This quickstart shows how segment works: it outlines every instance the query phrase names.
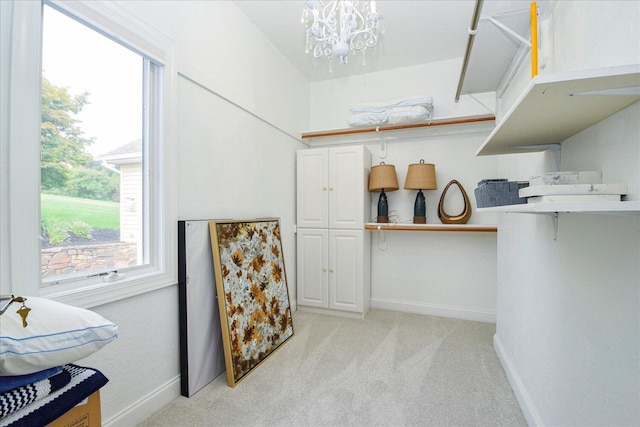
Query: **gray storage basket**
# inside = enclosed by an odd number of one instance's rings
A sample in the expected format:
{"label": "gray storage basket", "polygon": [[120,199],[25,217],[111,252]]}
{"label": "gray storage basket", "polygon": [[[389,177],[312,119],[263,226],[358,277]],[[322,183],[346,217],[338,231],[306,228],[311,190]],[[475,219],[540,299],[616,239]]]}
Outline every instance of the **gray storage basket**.
{"label": "gray storage basket", "polygon": [[529,182],[508,181],[505,179],[486,179],[479,182],[477,187],[474,191],[477,207],[480,208],[527,203],[527,198],[519,198],[519,189],[529,186]]}

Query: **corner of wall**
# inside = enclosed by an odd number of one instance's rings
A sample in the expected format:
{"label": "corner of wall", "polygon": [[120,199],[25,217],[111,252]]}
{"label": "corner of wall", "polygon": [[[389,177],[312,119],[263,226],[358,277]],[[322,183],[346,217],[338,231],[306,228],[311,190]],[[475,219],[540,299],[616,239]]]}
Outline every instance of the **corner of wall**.
{"label": "corner of wall", "polygon": [[523,414],[529,426],[538,426],[545,425],[541,417],[536,410],[531,398],[525,387],[523,382],[497,333],[494,337],[494,347],[497,356],[500,361],[509,383],[519,404]]}
{"label": "corner of wall", "polygon": [[140,399],[107,420],[103,420],[104,427],[116,427],[126,425],[134,426],[139,424],[161,409],[172,401],[180,396],[180,374],[154,390],[146,396]]}

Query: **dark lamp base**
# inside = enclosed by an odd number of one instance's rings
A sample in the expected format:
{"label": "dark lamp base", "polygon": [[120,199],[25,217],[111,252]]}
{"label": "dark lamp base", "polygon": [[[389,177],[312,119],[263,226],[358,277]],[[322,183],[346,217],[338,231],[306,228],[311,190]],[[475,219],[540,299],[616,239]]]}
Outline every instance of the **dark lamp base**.
{"label": "dark lamp base", "polygon": [[414,216],[413,219],[413,223],[416,224],[426,224],[426,217],[418,217]]}
{"label": "dark lamp base", "polygon": [[389,217],[387,216],[377,216],[377,223],[388,223],[389,221]]}

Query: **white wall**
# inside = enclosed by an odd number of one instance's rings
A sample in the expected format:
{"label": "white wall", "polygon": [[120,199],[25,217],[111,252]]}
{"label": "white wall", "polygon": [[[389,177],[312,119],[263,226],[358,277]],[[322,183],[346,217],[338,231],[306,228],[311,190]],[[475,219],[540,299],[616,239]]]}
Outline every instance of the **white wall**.
{"label": "white wall", "polygon": [[[544,13],[540,18],[539,47],[539,74],[600,68],[605,67],[637,64],[640,53],[640,1],[595,1],[573,0],[571,1],[551,1],[544,4]],[[498,113],[499,119],[507,111],[530,81],[530,55],[527,55],[520,69],[502,98],[498,102],[500,106]]]}
{"label": "white wall", "polygon": [[147,1],[118,1],[118,3],[139,17],[152,23],[159,29],[173,36],[178,42],[179,73],[196,81],[295,137],[299,137],[300,130],[305,128],[308,122],[308,110],[307,83],[301,75],[242,13],[231,1],[218,0],[214,1],[179,0],[156,2],[152,5]]}
{"label": "white wall", "polygon": [[552,46],[549,66],[545,72],[578,70],[637,63],[640,52],[640,1],[582,1],[558,1],[553,14],[551,42]]}
{"label": "white wall", "polygon": [[[640,421],[640,243],[640,216],[559,213],[558,236],[555,242],[551,218],[545,216],[514,214],[499,215],[498,256],[497,325],[495,346],[525,415],[530,425],[638,425]],[[544,71],[564,71],[640,62],[639,36],[640,2],[558,2],[553,15],[553,43],[552,60]],[[640,119],[640,104],[637,103],[563,142],[561,170],[602,170],[605,183],[626,182],[629,189],[628,200],[640,200]],[[499,169],[510,176],[555,170],[555,164],[546,156],[538,154],[500,156]]]}
{"label": "white wall", "polygon": [[[378,232],[372,232],[371,302],[372,307],[477,320],[495,322],[496,233],[385,232],[385,245]],[[459,180],[470,198],[473,211],[469,224],[496,224],[496,215],[475,213],[476,206],[473,191],[482,178],[496,178],[497,159],[493,157],[475,157],[474,153],[492,129],[490,124],[469,129],[465,126],[436,127],[408,133],[392,131],[383,135],[388,140],[386,158],[379,158],[379,143],[376,135],[358,136],[358,141],[366,144],[373,153],[372,165],[383,161],[396,167],[400,190],[387,193],[392,220],[411,223],[416,191],[403,189],[408,165],[422,160],[436,165],[438,190],[424,192],[427,202],[427,222],[438,224],[437,208],[441,193],[451,179]],[[310,128],[316,130],[345,128],[351,104],[362,101],[395,98],[407,95],[426,95],[434,97],[434,117],[460,117],[491,114],[491,110],[467,96],[463,96],[458,104],[454,100],[462,60],[458,59],[357,76],[311,83]],[[454,185],[448,194],[447,212],[454,215],[462,210],[461,196]],[[370,221],[375,222],[378,193],[372,195]],[[478,98],[493,106],[493,94],[481,94]],[[326,143],[345,142],[337,138]],[[319,139],[313,144],[322,144],[324,140]]]}
{"label": "white wall", "polygon": [[434,118],[493,114],[494,100],[491,93],[474,95],[480,100],[487,103],[489,109],[467,95],[463,95],[457,104],[454,100],[462,63],[462,58],[449,60],[343,78],[315,82],[310,85],[310,104],[309,129],[315,131],[344,128],[348,127],[347,121],[351,115],[349,109],[353,104],[360,102],[391,99],[411,95],[422,95],[431,96],[434,101]]}
{"label": "white wall", "polygon": [[101,403],[102,421],[104,425],[123,426],[132,426],[137,424],[179,395],[179,377],[180,367],[179,358],[178,311],[178,287],[168,287],[91,309],[118,325],[118,338],[98,352],[76,363],[82,366],[90,366],[98,369],[110,380],[101,390]]}
{"label": "white wall", "polygon": [[[496,345],[529,422],[533,425],[636,425],[640,419],[639,401],[640,379],[638,375],[640,343],[640,217],[587,214],[559,214],[557,242],[553,240],[553,230],[550,218],[530,215],[505,214],[499,218],[498,263],[498,300]],[[631,188],[638,185],[637,170],[630,169],[625,177],[615,177],[627,161],[640,165],[637,120],[640,113],[640,104],[636,104],[617,116],[612,117],[566,142],[563,151],[563,170],[601,170],[607,182],[627,182]],[[616,161],[607,155],[599,162],[599,149],[592,149],[602,144],[600,130],[611,127],[619,129],[606,135],[607,151],[626,153]],[[580,161],[586,152],[594,156],[588,161]],[[635,130],[623,125],[635,119]],[[575,150],[581,151],[575,160],[568,160]],[[640,195],[636,191],[628,197],[637,201]]]}
{"label": "white wall", "polygon": [[[496,233],[420,232],[397,231],[384,233],[384,238],[378,232],[372,232],[372,307],[492,322],[495,320],[496,252]],[[424,191],[427,207],[427,223],[441,224],[437,214],[438,203],[445,186],[453,179],[458,180],[469,197],[473,213],[469,224],[496,224],[495,214],[477,213],[474,192],[478,181],[485,178],[496,178],[496,157],[475,157],[474,153],[488,135],[487,131],[460,135],[441,135],[388,142],[387,156],[383,161],[396,167],[400,190],[387,193],[391,215],[397,214],[397,222],[412,223],[413,207],[417,191],[403,189],[409,163],[418,163],[421,159],[436,165],[437,190]],[[463,205],[458,188],[453,185],[447,194],[445,209],[451,215],[462,211]],[[378,193],[372,193],[371,219],[376,217]],[[377,145],[373,144],[369,148],[374,153],[372,164],[379,164]]]}
{"label": "white wall", "polygon": [[[178,217],[182,219],[280,217],[286,270],[293,301],[295,301],[295,239],[293,228],[295,217],[295,150],[304,146],[291,135],[298,135],[307,124],[308,87],[301,75],[261,35],[231,2],[165,1],[161,2],[123,1],[119,5],[177,42],[178,56]],[[100,369],[110,380],[101,393],[103,422],[109,425],[135,425],[179,395],[178,285],[92,309],[119,325],[119,338],[101,351],[81,362]]]}

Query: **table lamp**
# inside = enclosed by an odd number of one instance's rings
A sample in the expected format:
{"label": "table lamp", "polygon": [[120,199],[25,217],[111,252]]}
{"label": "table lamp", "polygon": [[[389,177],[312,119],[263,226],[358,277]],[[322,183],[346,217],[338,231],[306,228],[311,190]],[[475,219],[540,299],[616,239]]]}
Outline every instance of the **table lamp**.
{"label": "table lamp", "polygon": [[395,167],[394,165],[388,165],[383,162],[380,165],[372,166],[369,178],[369,191],[374,192],[380,192],[378,204],[377,223],[389,223],[388,204],[385,191],[394,191],[399,189]]}
{"label": "table lamp", "polygon": [[414,204],[414,213],[413,224],[426,224],[426,207],[425,198],[421,190],[432,190],[437,189],[437,185],[435,169],[435,165],[426,163],[425,164],[422,158],[418,164],[411,164],[409,165],[405,182],[404,189],[419,190]]}

